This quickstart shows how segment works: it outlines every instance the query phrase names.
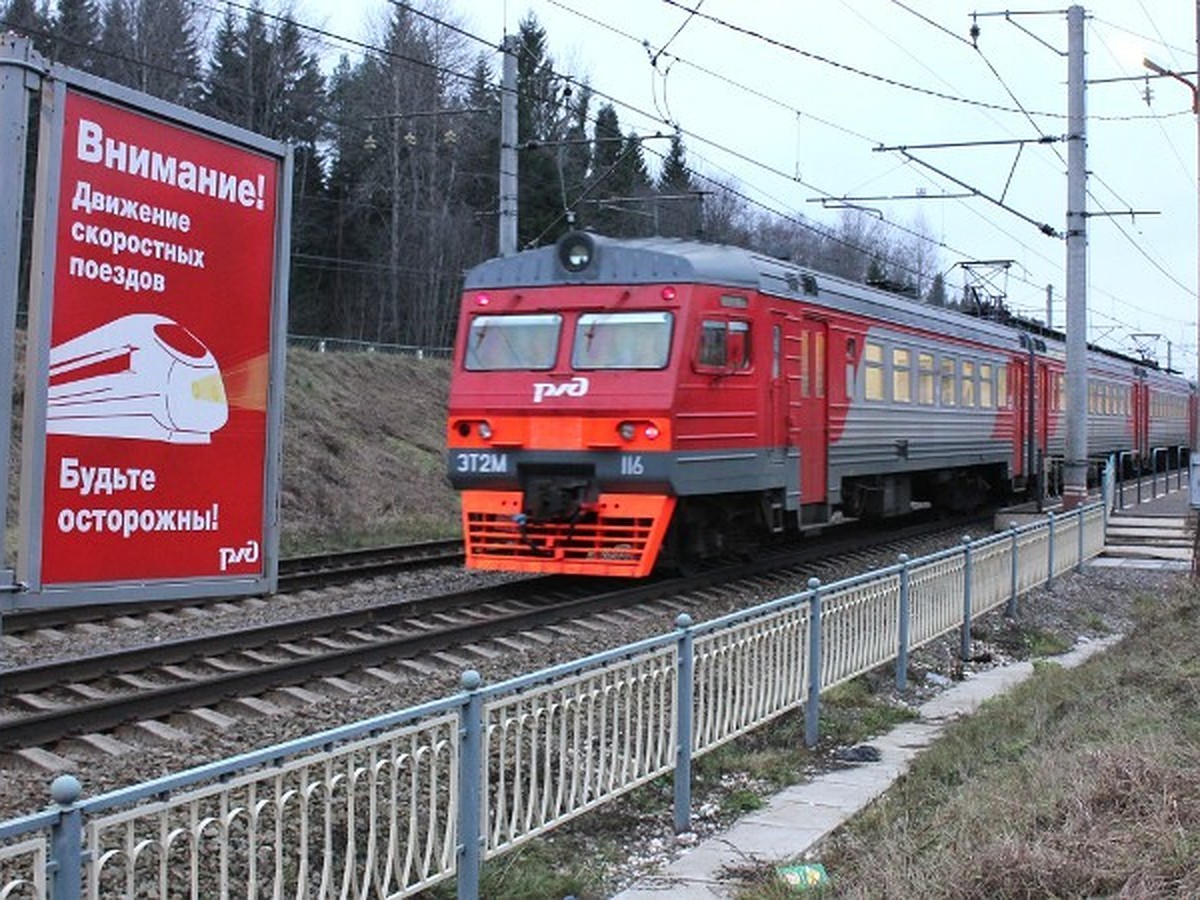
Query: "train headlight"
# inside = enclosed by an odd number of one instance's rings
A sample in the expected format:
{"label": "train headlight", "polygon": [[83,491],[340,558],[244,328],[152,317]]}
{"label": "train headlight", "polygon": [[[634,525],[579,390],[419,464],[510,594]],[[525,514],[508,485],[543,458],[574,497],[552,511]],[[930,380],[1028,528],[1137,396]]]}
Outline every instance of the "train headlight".
{"label": "train headlight", "polygon": [[455,429],[461,437],[466,438],[470,436],[473,429],[475,430],[480,438],[484,440],[490,440],[493,435],[493,430],[488,421],[482,420],[476,422],[464,419],[457,422]]}
{"label": "train headlight", "polygon": [[641,428],[641,436],[650,441],[656,440],[660,435],[660,429],[652,422],[623,421],[617,427],[618,434],[624,441],[631,442],[638,437],[639,428]]}
{"label": "train headlight", "polygon": [[558,256],[560,264],[569,272],[576,273],[580,272],[587,268],[591,263],[595,254],[595,245],[591,236],[582,232],[575,232],[565,235],[560,241],[558,247]]}

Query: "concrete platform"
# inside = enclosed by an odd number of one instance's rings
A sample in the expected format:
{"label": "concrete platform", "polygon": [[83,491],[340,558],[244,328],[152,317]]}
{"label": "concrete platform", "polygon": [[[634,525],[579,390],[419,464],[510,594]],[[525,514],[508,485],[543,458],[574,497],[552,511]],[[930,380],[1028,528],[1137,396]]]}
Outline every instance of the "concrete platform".
{"label": "concrete platform", "polygon": [[[1170,492],[1153,498],[1145,497],[1145,502],[1135,505],[1127,502],[1125,508],[1110,512],[1104,550],[1094,564],[1104,566],[1139,563],[1145,568],[1157,564],[1163,568],[1185,571],[1191,569],[1196,543],[1196,514],[1191,508],[1186,484],[1181,490],[1173,487]],[[1130,493],[1127,486],[1126,495],[1128,500]]]}

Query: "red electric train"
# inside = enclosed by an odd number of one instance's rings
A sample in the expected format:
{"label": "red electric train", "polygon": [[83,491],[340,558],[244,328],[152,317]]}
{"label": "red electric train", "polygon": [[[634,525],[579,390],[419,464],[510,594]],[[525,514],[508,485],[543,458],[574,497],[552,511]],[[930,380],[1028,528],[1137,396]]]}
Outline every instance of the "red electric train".
{"label": "red electric train", "polygon": [[[487,261],[467,273],[449,395],[449,478],[461,495],[467,564],[482,569],[640,577],[662,561],[676,563],[717,554],[834,517],[885,517],[907,513],[915,500],[957,510],[1031,486],[1041,460],[1063,456],[1065,347],[1058,339],[927,305],[743,249],[672,239],[619,240],[573,231],[554,245]],[[1129,358],[1095,350],[1089,352],[1087,443],[1092,458],[1126,451],[1134,464],[1147,462],[1156,448],[1190,446],[1196,417],[1196,392],[1186,380]]]}

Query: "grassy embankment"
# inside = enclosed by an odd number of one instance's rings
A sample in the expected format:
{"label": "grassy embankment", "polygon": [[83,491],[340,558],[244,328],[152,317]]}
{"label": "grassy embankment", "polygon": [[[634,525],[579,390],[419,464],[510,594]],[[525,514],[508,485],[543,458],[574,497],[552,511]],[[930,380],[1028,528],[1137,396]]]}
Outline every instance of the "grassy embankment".
{"label": "grassy embankment", "polygon": [[288,351],[281,499],[282,555],[457,536],[460,526],[457,498],[445,478],[445,428],[449,367],[448,362],[376,353],[319,353],[293,348]]}
{"label": "grassy embankment", "polygon": [[[1200,590],[1193,587],[1175,596],[1137,598],[1138,625],[1123,643],[1072,671],[1044,662],[1030,681],[951,728],[889,793],[835,836],[819,854],[832,879],[828,897],[1002,898],[1007,897],[1200,897]],[[780,886],[765,884],[744,891],[744,900],[765,900],[793,896]]]}

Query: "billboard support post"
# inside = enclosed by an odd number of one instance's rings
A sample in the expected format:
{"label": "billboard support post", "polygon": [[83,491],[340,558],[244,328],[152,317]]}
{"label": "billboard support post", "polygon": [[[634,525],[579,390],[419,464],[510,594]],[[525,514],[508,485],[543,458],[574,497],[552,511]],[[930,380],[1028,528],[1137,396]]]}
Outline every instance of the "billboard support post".
{"label": "billboard support post", "polygon": [[[11,33],[0,35],[0,201],[0,287],[0,397],[12,397],[14,381],[16,322],[20,284],[20,256],[26,177],[25,167],[31,92],[39,86],[44,63],[28,39]],[[4,453],[6,478],[11,459],[11,416],[3,415],[0,419],[0,452]],[[13,587],[13,577],[4,549],[0,546],[0,588]],[[9,512],[6,490],[0,492],[0,535],[7,533]]]}

